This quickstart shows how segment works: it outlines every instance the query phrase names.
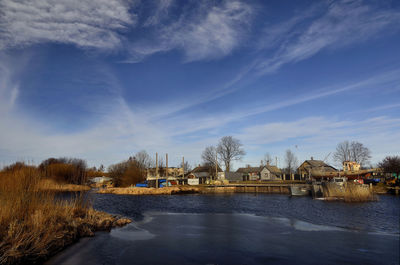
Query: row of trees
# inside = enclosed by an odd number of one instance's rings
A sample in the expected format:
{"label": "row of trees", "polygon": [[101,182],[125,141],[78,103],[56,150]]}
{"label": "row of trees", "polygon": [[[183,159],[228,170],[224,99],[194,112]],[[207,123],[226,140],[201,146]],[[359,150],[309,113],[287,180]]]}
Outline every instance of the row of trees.
{"label": "row of trees", "polygon": [[[221,163],[225,165],[225,170],[230,172],[233,161],[241,160],[245,153],[245,152],[240,141],[230,136],[225,136],[220,139],[219,143],[215,146],[209,146],[205,148],[201,156],[204,165],[209,165],[214,166],[217,164]],[[341,164],[346,161],[354,161],[358,163],[363,167],[366,167],[369,162],[370,164],[371,155],[371,151],[362,143],[355,141],[345,141],[338,144],[334,153],[333,154],[333,160]],[[295,154],[289,149],[285,153],[284,159],[285,163],[283,170],[286,173],[294,173],[299,166],[299,162]],[[387,172],[391,172],[395,173],[400,171],[396,166],[400,166],[400,159],[397,155],[393,157],[387,157],[381,162],[377,166],[384,169]],[[267,152],[260,164],[264,165],[272,163],[272,156]]]}
{"label": "row of trees", "polygon": [[74,158],[50,158],[43,161],[38,167],[40,171],[44,177],[51,178],[59,182],[66,183],[78,184],[82,184],[86,183],[87,179],[87,164],[85,160]]}
{"label": "row of trees", "polygon": [[11,172],[29,168],[37,171],[41,177],[52,179],[59,183],[76,184],[85,184],[87,181],[87,165],[85,160],[74,158],[50,158],[43,161],[38,167],[26,164],[22,162],[17,162],[2,169],[3,172]]}
{"label": "row of trees", "polygon": [[[348,142],[350,141],[345,141],[338,144],[334,153],[333,157],[335,161],[341,164],[346,161],[354,161],[358,163],[362,166],[365,166],[369,162],[371,157],[371,153],[369,149],[359,142],[354,141]],[[287,150],[285,154],[285,160],[286,166],[284,169],[285,173],[294,173],[298,166],[298,160],[294,153],[290,150]]]}

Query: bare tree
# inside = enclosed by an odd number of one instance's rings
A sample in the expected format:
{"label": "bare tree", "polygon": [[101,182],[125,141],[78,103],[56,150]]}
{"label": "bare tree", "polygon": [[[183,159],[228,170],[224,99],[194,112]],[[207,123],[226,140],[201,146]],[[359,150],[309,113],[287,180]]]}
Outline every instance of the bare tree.
{"label": "bare tree", "polygon": [[398,176],[400,176],[400,156],[387,156],[387,157],[383,159],[384,160],[377,165],[381,168],[382,168],[385,173],[394,173]]}
{"label": "bare tree", "polygon": [[158,159],[158,167],[160,168],[164,168],[165,166],[164,158],[159,156]]}
{"label": "bare tree", "polygon": [[204,149],[204,150],[201,157],[202,157],[203,164],[206,165],[210,166],[215,165],[216,161],[216,148],[213,146],[209,146]]}
{"label": "bare tree", "polygon": [[298,162],[297,158],[293,152],[289,149],[287,149],[285,155],[286,169],[287,173],[291,174],[294,173],[297,167]]}
{"label": "bare tree", "polygon": [[273,159],[272,160],[272,156],[268,153],[267,152],[264,156],[264,159],[262,161],[262,165],[267,165],[271,164]]}
{"label": "bare tree", "polygon": [[145,169],[148,168],[152,167],[155,163],[154,162],[148,153],[144,150],[141,151],[136,153],[134,157],[134,158],[138,164],[140,166]]}
{"label": "bare tree", "polygon": [[217,147],[217,152],[219,156],[219,157],[223,162],[225,164],[225,168],[227,172],[229,172],[231,168],[231,162],[235,160],[239,160],[246,154],[242,146],[241,142],[237,139],[236,139],[231,136],[225,136],[221,138]]}
{"label": "bare tree", "polygon": [[190,165],[188,161],[185,161],[184,166],[185,173],[186,173],[192,170],[192,166]]}
{"label": "bare tree", "polygon": [[354,161],[360,164],[361,165],[363,165],[368,162],[371,157],[370,152],[370,150],[361,143],[355,141],[349,142],[350,141],[345,141],[340,143],[339,143],[336,148],[336,152],[334,154],[334,159],[338,162],[342,163],[346,161]]}

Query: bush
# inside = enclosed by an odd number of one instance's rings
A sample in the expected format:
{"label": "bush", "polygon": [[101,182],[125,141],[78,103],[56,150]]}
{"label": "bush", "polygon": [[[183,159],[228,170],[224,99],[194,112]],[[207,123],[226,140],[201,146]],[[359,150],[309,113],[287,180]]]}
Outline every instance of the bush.
{"label": "bush", "polygon": [[118,187],[126,187],[144,181],[146,177],[146,169],[138,162],[134,159],[130,159],[117,164],[115,164],[110,166],[108,170],[109,177],[113,178],[114,185]]}
{"label": "bush", "polygon": [[87,175],[86,170],[87,166],[85,161],[81,159],[71,158],[59,158],[57,159],[53,158],[49,158],[41,163],[39,166],[39,169],[42,175],[47,178],[51,178],[59,182],[64,183],[77,184],[81,185],[86,183],[87,179]]}

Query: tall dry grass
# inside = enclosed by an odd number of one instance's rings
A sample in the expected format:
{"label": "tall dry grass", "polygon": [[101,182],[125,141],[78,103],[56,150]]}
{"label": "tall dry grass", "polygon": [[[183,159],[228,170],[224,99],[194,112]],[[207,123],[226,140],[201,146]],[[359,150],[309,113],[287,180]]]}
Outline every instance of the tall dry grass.
{"label": "tall dry grass", "polygon": [[371,188],[367,185],[362,185],[354,183],[346,183],[345,187],[344,200],[346,202],[359,202],[376,201],[377,197]]}
{"label": "tall dry grass", "polygon": [[94,231],[102,228],[109,229],[113,221],[111,216],[105,213],[99,213],[90,208],[81,195],[71,200],[57,199],[54,193],[40,188],[41,179],[39,171],[35,168],[26,166],[12,170],[7,170],[0,172],[0,264],[23,264],[40,262],[59,251],[79,238],[83,236],[92,236]]}
{"label": "tall dry grass", "polygon": [[355,183],[347,182],[343,186],[333,183],[323,183],[323,194],[325,198],[337,198],[342,199],[346,202],[362,202],[373,201],[378,200],[372,189],[370,189],[368,185],[363,185]]}

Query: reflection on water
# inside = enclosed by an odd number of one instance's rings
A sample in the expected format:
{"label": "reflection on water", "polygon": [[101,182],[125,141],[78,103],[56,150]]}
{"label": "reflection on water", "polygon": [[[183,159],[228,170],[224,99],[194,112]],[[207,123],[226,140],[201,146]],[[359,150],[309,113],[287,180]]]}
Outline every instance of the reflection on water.
{"label": "reflection on water", "polygon": [[[48,264],[237,264],[399,264],[399,233],[398,224],[399,220],[398,197],[386,197],[377,203],[361,204],[345,204],[329,203],[325,204],[305,198],[290,200],[284,196],[252,196],[244,193],[228,196],[144,196],[140,197],[126,196],[95,196],[95,206],[113,213],[124,214],[133,217],[138,221],[125,227],[113,230],[109,233],[97,233],[96,237],[83,240],[52,259]],[[365,213],[360,209],[371,211],[375,212]],[[368,222],[376,222],[376,227]]]}

